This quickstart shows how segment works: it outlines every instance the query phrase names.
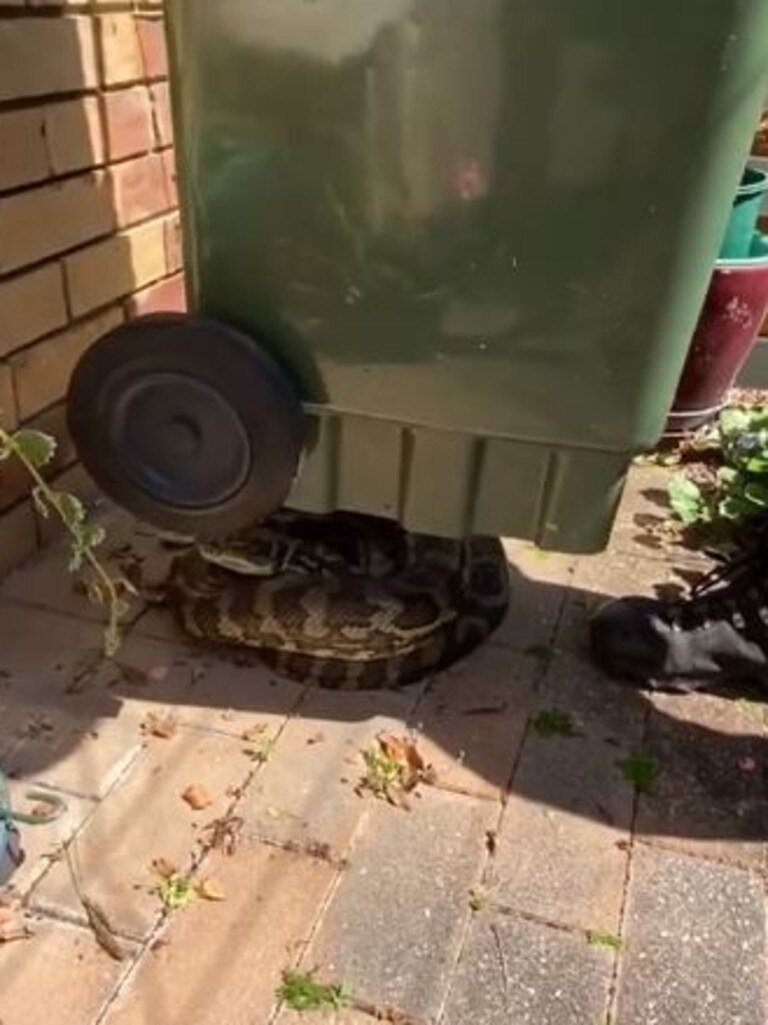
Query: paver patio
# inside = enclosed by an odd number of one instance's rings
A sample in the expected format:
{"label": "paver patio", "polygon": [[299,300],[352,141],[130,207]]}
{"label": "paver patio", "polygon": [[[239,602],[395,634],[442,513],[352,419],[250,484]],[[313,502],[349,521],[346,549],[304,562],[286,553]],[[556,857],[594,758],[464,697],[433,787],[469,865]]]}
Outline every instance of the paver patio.
{"label": "paver patio", "polygon": [[[768,818],[768,720],[765,701],[645,695],[605,679],[589,664],[584,648],[588,615],[606,595],[680,585],[703,566],[699,557],[656,547],[648,526],[658,516],[664,470],[636,469],[607,553],[579,559],[544,555],[510,542],[512,601],[508,618],[491,642],[466,661],[425,684],[394,693],[320,693],[274,677],[266,668],[189,645],[162,609],[135,604],[126,641],[114,665],[100,658],[100,613],[69,588],[61,549],[51,550],[0,584],[0,762],[10,774],[16,803],[33,782],[63,794],[68,811],[55,825],[24,830],[27,860],[13,880],[33,935],[0,947],[0,1023],[11,1025],[297,1025],[298,1015],[275,1000],[283,970],[298,966],[352,990],[355,1006],[317,1019],[337,1025],[372,1025],[377,1016],[402,1025],[765,1025],[765,945]],[[363,767],[360,753],[382,731],[412,734],[437,773],[434,786],[420,785],[408,811],[355,792]],[[199,899],[179,911],[163,911],[151,862],[160,858],[220,886],[224,900]],[[97,944],[72,876],[103,910],[123,946],[119,961]],[[109,543],[124,559],[128,542],[152,564],[152,540],[113,515]],[[640,753],[659,771],[653,793],[637,793],[620,766]],[[568,716],[575,735],[545,735],[533,725],[553,709]],[[234,850],[215,842],[211,822],[225,820],[238,832]],[[189,785],[205,788],[211,804],[195,812],[180,796]],[[149,713],[174,720],[172,736],[154,736],[144,728]]]}

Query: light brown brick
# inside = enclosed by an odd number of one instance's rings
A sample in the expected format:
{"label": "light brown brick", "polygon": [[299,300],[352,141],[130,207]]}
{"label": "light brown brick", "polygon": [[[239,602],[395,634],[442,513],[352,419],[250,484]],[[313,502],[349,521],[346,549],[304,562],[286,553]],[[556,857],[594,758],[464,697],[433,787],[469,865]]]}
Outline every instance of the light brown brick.
{"label": "light brown brick", "polygon": [[76,316],[89,311],[141,288],[166,274],[163,220],[157,220],[126,231],[78,252],[65,259],[65,269],[71,307]]}
{"label": "light brown brick", "polygon": [[0,189],[4,190],[30,184],[43,179],[49,174],[49,168],[44,136],[42,111],[37,110],[10,111],[0,115],[0,152],[3,156],[0,160]]}
{"label": "light brown brick", "polygon": [[33,554],[37,546],[37,538],[35,524],[35,516],[31,503],[25,502],[0,516],[0,578]]}
{"label": "light brown brick", "polygon": [[146,78],[156,78],[168,76],[168,69],[163,22],[161,18],[155,17],[138,17],[136,23],[143,62],[144,73]]}
{"label": "light brown brick", "polygon": [[49,157],[54,173],[63,174],[90,168],[103,163],[105,154],[98,101],[96,97],[85,97],[53,105],[46,108],[44,114]]}
{"label": "light brown brick", "polygon": [[113,185],[115,209],[119,226],[127,226],[167,211],[171,204],[168,192],[163,158],[158,154],[148,154],[142,157],[116,165],[110,169]]}
{"label": "light brown brick", "polygon": [[166,186],[170,202],[172,206],[176,206],[178,202],[177,173],[175,154],[173,148],[169,148],[162,152],[166,181]]}
{"label": "light brown brick", "polygon": [[165,237],[166,259],[167,268],[170,273],[181,270],[183,263],[182,234],[180,216],[176,214],[166,219],[165,224]]}
{"label": "light brown brick", "polygon": [[109,185],[102,172],[96,172],[0,199],[0,273],[4,273],[59,253],[107,233],[115,227],[115,217]]}
{"label": "light brown brick", "polygon": [[115,161],[146,152],[153,147],[154,141],[151,108],[149,94],[145,87],[137,87],[117,90],[103,94],[102,99],[104,114],[107,152],[109,160]]}
{"label": "light brown brick", "polygon": [[41,920],[33,923],[34,939],[26,943],[9,944],[4,948],[0,971],[0,990],[2,994],[3,1025],[34,1025],[51,1020],[54,1007],[56,1025],[82,1025],[93,1020],[115,986],[124,968],[122,964],[108,957],[97,945],[89,932],[64,923]]}
{"label": "light brown brick", "polygon": [[38,17],[0,20],[0,100],[4,100],[92,88],[97,84],[96,60],[91,19],[83,17],[39,18]]}
{"label": "light brown brick", "polygon": [[129,316],[138,316],[151,313],[168,311],[185,312],[187,308],[184,279],[182,275],[178,274],[174,276],[164,279],[137,293],[130,299],[128,308]]}
{"label": "light brown brick", "polygon": [[173,129],[171,112],[169,87],[167,82],[158,82],[150,85],[157,142],[159,146],[170,146],[173,142]]}
{"label": "light brown brick", "polygon": [[118,324],[123,319],[121,310],[114,308],[65,331],[57,334],[13,357],[11,361],[14,374],[19,414],[22,419],[30,417],[61,399],[65,392],[72,372],[81,355],[102,335]]}
{"label": "light brown brick", "polygon": [[15,428],[17,422],[16,405],[11,368],[6,364],[0,364],[0,425],[9,430]]}
{"label": "light brown brick", "polygon": [[164,936],[169,942],[142,960],[138,972],[104,1019],[104,1025],[147,1025],[147,1008],[157,993],[162,992],[166,1007],[176,1010],[162,1025],[183,1021],[187,1025],[266,1023],[269,1019],[283,970],[295,961],[296,954],[310,934],[334,875],[332,868],[322,862],[277,849],[243,844],[234,857],[216,855],[204,869],[218,880],[227,898],[219,903],[199,902],[173,918]]}
{"label": "light brown brick", "polygon": [[24,273],[0,283],[0,355],[6,354],[64,325],[68,319],[64,297],[62,271],[59,263],[51,263],[33,271]]}
{"label": "light brown brick", "polygon": [[143,78],[144,70],[135,19],[131,14],[116,13],[103,15],[98,18],[103,80],[104,85],[118,85],[137,81]]}

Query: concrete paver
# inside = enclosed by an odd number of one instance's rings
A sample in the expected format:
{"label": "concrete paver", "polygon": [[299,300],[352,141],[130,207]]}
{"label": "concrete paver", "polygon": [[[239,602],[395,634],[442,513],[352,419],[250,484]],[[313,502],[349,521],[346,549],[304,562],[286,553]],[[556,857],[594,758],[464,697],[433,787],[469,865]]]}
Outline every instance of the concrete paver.
{"label": "concrete paver", "polygon": [[414,724],[419,734],[419,749],[423,756],[435,769],[438,785],[496,799],[505,791],[520,745],[530,710],[536,667],[529,658],[515,654],[495,645],[489,645],[433,680],[414,714]]}
{"label": "concrete paver", "polygon": [[496,813],[494,803],[427,790],[411,813],[379,803],[372,812],[304,962],[310,966],[319,965],[324,975],[346,984],[366,1000],[378,1005],[393,1005],[407,1013],[427,1020],[436,1016],[459,949],[469,911],[469,891],[478,882],[484,855],[486,831],[494,825]]}
{"label": "concrete paver", "polygon": [[355,794],[355,786],[364,769],[361,751],[374,743],[379,732],[404,734],[406,720],[416,698],[414,692],[339,692],[319,690],[312,692],[295,717],[288,722],[277,749],[272,753],[246,794],[239,810],[249,835],[302,846],[338,859],[343,857],[362,817],[368,813],[371,802]]}
{"label": "concrete paver", "polygon": [[105,1018],[104,1025],[216,1025],[251,1025],[268,1022],[282,970],[294,964],[310,937],[313,924],[335,875],[334,868],[320,861],[267,846],[241,843],[233,855],[216,854],[207,859],[201,875],[215,878],[226,898],[220,901],[199,900],[172,915],[167,926],[143,956],[137,970]]}
{"label": "concrete paver", "polygon": [[[72,855],[82,890],[101,905],[118,931],[140,938],[148,934],[161,912],[159,898],[151,891],[157,880],[149,868],[153,859],[163,857],[186,871],[202,826],[224,814],[232,803],[231,788],[241,786],[252,767],[233,738],[180,730],[170,740],[152,739],[145,753],[105,801],[101,803],[77,839]],[[33,891],[33,903],[38,907],[80,918],[84,916],[65,860],[57,863]],[[180,796],[191,785],[202,787],[211,798],[211,805],[199,811],[192,810]]]}
{"label": "concrete paver", "polygon": [[[766,709],[719,697],[647,695],[602,677],[586,654],[588,615],[607,595],[680,591],[706,563],[694,554],[653,546],[666,474],[654,467],[633,474],[608,553],[574,560],[507,541],[512,580],[510,611],[498,632],[474,655],[423,686],[396,693],[331,693],[281,680],[254,659],[206,649],[183,638],[167,610],[137,603],[117,663],[102,659],[101,611],[71,591],[60,551],[38,560],[0,584],[0,766],[19,775],[11,787],[16,805],[29,784],[51,784],[67,797],[67,814],[53,826],[22,829],[28,859],[12,880],[38,918],[34,938],[0,946],[0,1022],[4,1025],[43,1025],[56,1007],[56,1025],[296,1025],[306,1017],[275,1008],[275,991],[285,967],[318,968],[318,979],[350,985],[366,1007],[318,1017],[331,1025],[370,1025],[385,1006],[429,1025],[606,1025],[611,974],[621,961],[616,1025],[762,1024],[765,911],[759,871],[766,869]],[[437,787],[420,787],[409,812],[354,793],[363,765],[360,752],[381,731],[413,732],[420,751],[437,771]],[[162,856],[187,871],[200,856],[203,827],[231,808],[244,822],[235,854],[209,853],[200,871],[219,880],[225,901],[199,901],[164,920],[149,863]],[[71,854],[84,891],[97,900],[126,941],[129,959],[112,962],[87,929],[59,844],[76,835]],[[107,545],[117,561],[137,559],[151,582],[163,570],[155,539],[118,514]],[[640,749],[659,766],[655,794],[636,796],[616,763]],[[570,715],[578,736],[543,736],[532,726],[538,714],[554,710]],[[168,740],[145,737],[139,728],[149,712],[174,717],[177,732]],[[214,802],[194,813],[179,796],[190,783],[206,788]],[[622,953],[589,945],[588,929],[622,936]],[[496,903],[473,913],[468,904],[472,888]]]}
{"label": "concrete paver", "polygon": [[473,921],[469,940],[464,950],[448,999],[441,1025],[545,1025],[602,1025],[606,1020],[613,961],[609,952],[590,947],[582,937],[510,916],[478,914]]}
{"label": "concrete paver", "polygon": [[[126,970],[129,960],[117,963],[98,947],[90,932],[65,923],[32,918],[29,924],[35,932],[31,939],[3,945],[0,957],[0,1009],[3,1025],[45,1025],[54,1021],[58,1025],[83,1025],[92,1021]],[[130,955],[130,947],[126,943],[126,953]]]}
{"label": "concrete paver", "polygon": [[633,790],[622,776],[618,763],[629,755],[641,737],[644,711],[630,690],[602,682],[582,661],[562,656],[553,665],[539,693],[534,723],[539,712],[558,712],[569,716],[575,736],[543,736],[532,726],[526,738],[502,825],[492,866],[493,894],[502,904],[577,928],[616,931],[619,922],[627,855],[623,847],[629,841],[634,800]]}
{"label": "concrete paver", "polygon": [[721,1025],[725,1022],[741,1025],[764,1025],[766,1004],[765,975],[766,938],[764,900],[760,879],[745,871],[656,850],[639,849],[635,856],[629,893],[625,951],[622,955],[617,1020],[622,1025]]}
{"label": "concrete paver", "polygon": [[763,724],[759,706],[712,695],[697,694],[656,696],[646,746],[660,768],[655,792],[641,799],[637,826],[638,834],[692,853],[759,867],[765,862],[768,816],[768,733]]}

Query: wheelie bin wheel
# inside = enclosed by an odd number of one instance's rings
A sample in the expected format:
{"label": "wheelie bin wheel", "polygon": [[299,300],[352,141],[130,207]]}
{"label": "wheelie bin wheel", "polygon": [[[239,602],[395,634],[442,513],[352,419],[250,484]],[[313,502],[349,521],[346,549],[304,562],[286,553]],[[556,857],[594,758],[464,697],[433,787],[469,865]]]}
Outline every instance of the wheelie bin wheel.
{"label": "wheelie bin wheel", "polygon": [[66,404],[69,429],[85,468],[108,497],[144,521],[167,530],[203,537],[218,536],[248,526],[275,511],[285,501],[295,476],[303,444],[303,416],[299,398],[288,376],[255,340],[222,323],[191,315],[170,313],[144,316],[111,330],[84,354],[72,376]]}

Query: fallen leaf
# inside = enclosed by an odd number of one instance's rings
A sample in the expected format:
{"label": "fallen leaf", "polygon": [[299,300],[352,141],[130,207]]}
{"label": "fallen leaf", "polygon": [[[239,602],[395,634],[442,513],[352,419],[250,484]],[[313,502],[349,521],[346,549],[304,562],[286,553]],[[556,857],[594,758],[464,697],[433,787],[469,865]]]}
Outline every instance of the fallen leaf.
{"label": "fallen leaf", "polygon": [[266,724],[256,724],[250,727],[249,727],[242,732],[241,739],[247,742],[253,742],[265,732],[267,728]]}
{"label": "fallen leaf", "polygon": [[177,874],[179,870],[177,865],[163,857],[157,857],[151,863],[151,868],[155,873],[165,879]]}
{"label": "fallen leaf", "polygon": [[203,827],[204,839],[198,840],[210,848],[222,850],[226,855],[230,856],[234,854],[239,840],[239,835],[244,823],[243,818],[236,816],[225,816],[215,820]]}
{"label": "fallen leaf", "polygon": [[181,795],[182,799],[194,810],[201,810],[212,804],[213,800],[204,788],[194,784],[187,787]]}
{"label": "fallen leaf", "polygon": [[217,880],[211,876],[203,879],[197,884],[196,889],[198,896],[206,900],[215,901],[222,901],[226,899],[226,895],[223,889]]}
{"label": "fallen leaf", "polygon": [[163,716],[153,712],[148,712],[141,726],[143,732],[155,737],[163,739],[168,739],[174,736],[177,727],[174,719],[169,716]]}
{"label": "fallen leaf", "polygon": [[59,805],[52,801],[39,800],[34,803],[29,810],[29,814],[34,818],[41,821],[45,821],[53,817],[59,810]]}

